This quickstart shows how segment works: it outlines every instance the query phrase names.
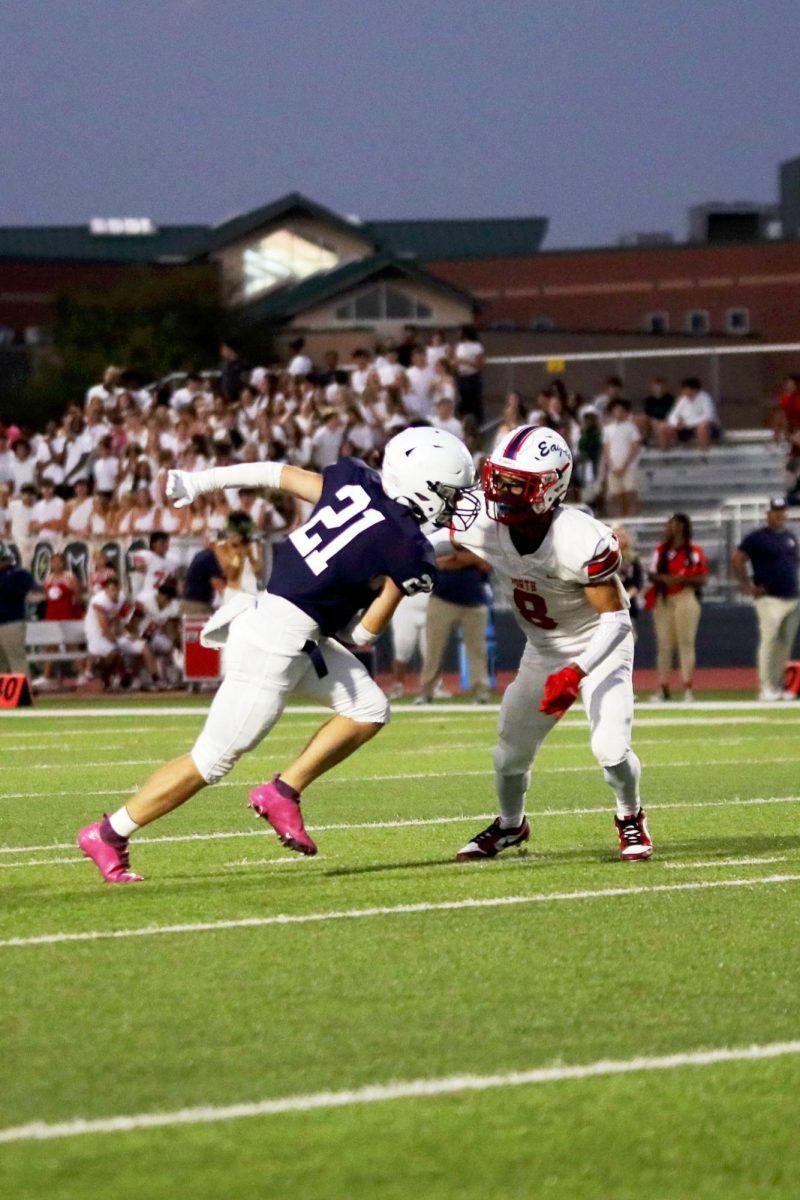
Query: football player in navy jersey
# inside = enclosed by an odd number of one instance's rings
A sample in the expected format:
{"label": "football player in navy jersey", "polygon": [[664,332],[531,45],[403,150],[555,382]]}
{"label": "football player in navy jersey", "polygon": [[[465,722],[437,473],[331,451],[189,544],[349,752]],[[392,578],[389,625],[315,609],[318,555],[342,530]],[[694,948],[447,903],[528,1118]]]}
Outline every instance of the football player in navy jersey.
{"label": "football player in navy jersey", "polygon": [[474,465],[465,444],[449,433],[428,427],[406,429],[388,443],[380,475],[355,458],[343,458],[320,474],[277,463],[250,463],[195,472],[170,471],[166,491],[177,507],[189,505],[201,493],[227,487],[281,488],[314,505],[310,518],[277,547],[267,590],[219,610],[205,626],[204,638],[226,644],[226,673],[192,751],[161,767],[121,809],[80,831],[77,842],[110,883],[138,882],[142,877],[129,869],[128,838],[139,828],[175,809],[204,787],[221,779],[246,751],[258,745],[276,723],[291,693],[298,691],[329,706],[335,713],[287,768],[250,793],[249,805],[272,825],[285,846],[311,856],[317,848],[303,826],[299,796],[310,783],[375,735],[389,719],[387,699],[360,662],[335,636],[357,646],[369,646],[385,628],[402,596],[432,590],[436,572],[434,551],[419,527],[425,522],[443,525],[471,519],[479,502],[472,492]]}

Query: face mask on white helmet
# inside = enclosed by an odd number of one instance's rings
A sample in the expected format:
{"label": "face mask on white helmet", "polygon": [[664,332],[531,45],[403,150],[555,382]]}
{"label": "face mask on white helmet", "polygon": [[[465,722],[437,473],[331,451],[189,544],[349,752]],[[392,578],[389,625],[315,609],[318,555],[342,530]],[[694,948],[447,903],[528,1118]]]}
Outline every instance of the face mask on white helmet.
{"label": "face mask on white helmet", "polygon": [[572,454],[563,436],[545,426],[521,426],[505,436],[489,456],[483,466],[482,482],[487,514],[493,519],[508,526],[522,524],[532,516],[546,513],[562,500],[568,490],[572,471]]}
{"label": "face mask on white helmet", "polygon": [[425,426],[407,428],[390,440],[386,447],[381,473],[384,490],[389,497],[410,508],[420,522],[430,521],[439,526],[451,524],[457,529],[466,529],[475,518],[480,506],[480,498],[474,490],[475,470],[471,455],[462,441],[448,432]]}

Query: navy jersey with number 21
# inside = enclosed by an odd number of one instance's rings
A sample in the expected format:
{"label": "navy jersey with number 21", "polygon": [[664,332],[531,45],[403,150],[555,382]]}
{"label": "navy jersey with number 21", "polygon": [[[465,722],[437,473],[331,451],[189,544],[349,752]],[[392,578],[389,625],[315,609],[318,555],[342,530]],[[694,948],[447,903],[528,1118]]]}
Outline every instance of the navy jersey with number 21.
{"label": "navy jersey with number 21", "polygon": [[431,590],[437,574],[433,549],[409,510],[384,494],[379,474],[357,459],[344,458],[323,471],[323,492],[309,519],[275,548],[274,563],[267,590],[292,602],[316,621],[324,635],[331,636],[344,627],[356,613],[368,606],[377,593],[369,582],[380,576],[389,576],[405,594]]}

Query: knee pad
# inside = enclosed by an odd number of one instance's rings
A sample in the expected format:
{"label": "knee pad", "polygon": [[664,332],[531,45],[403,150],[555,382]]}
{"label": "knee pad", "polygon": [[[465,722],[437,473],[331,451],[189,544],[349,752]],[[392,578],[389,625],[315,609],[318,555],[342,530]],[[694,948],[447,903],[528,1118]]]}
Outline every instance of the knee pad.
{"label": "knee pad", "polygon": [[625,761],[631,749],[628,739],[621,734],[596,733],[591,740],[591,749],[599,765],[604,768],[617,766]]}
{"label": "knee pad", "polygon": [[231,771],[241,756],[257,744],[260,738],[256,739],[248,744],[237,744],[229,745],[223,748],[204,739],[202,732],[190,753],[196,767],[206,783],[211,784],[218,782]]}
{"label": "knee pad", "polygon": [[493,751],[493,765],[497,775],[529,775],[531,756],[530,750],[516,747],[501,737],[498,741]]}

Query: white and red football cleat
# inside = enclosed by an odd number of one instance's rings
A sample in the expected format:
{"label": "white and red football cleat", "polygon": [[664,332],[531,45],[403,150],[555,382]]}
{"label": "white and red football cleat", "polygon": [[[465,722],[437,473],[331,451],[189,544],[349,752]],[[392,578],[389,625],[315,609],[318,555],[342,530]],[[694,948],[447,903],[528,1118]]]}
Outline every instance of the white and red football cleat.
{"label": "white and red football cleat", "polygon": [[80,830],[77,841],[79,847],[85,855],[93,860],[107,883],[134,883],[142,881],[143,877],[130,869],[127,839],[115,834],[108,824],[108,817],[104,815],[104,819]]}
{"label": "white and red football cleat", "polygon": [[317,847],[306,831],[304,825],[301,811],[299,794],[276,775],[271,782],[260,785],[250,792],[248,804],[253,810],[271,824],[284,846],[290,849],[309,856],[317,854]]}
{"label": "white and red football cleat", "polygon": [[456,854],[457,861],[480,861],[494,858],[502,851],[522,844],[527,841],[530,835],[530,829],[527,818],[523,817],[522,823],[518,827],[504,828],[500,825],[499,818],[478,834]]}
{"label": "white and red football cleat", "polygon": [[614,817],[620,843],[620,856],[623,861],[640,861],[649,858],[653,852],[653,846],[648,829],[645,811],[641,808],[637,814],[623,817]]}

